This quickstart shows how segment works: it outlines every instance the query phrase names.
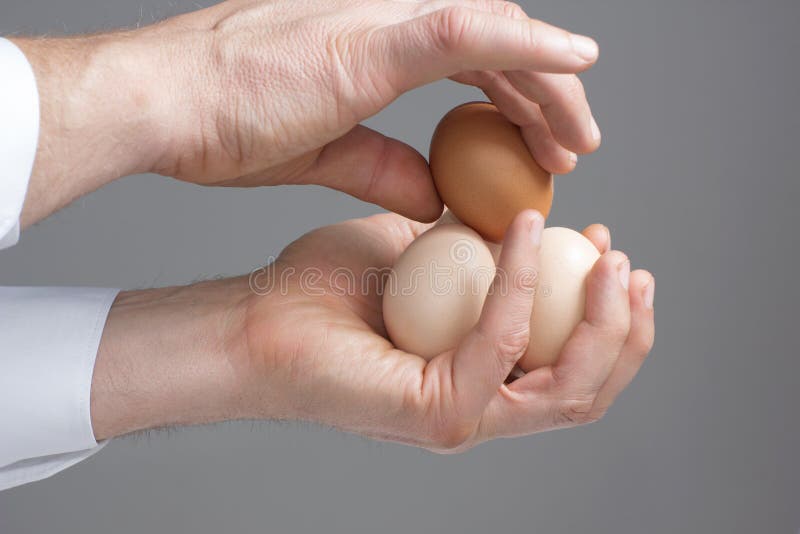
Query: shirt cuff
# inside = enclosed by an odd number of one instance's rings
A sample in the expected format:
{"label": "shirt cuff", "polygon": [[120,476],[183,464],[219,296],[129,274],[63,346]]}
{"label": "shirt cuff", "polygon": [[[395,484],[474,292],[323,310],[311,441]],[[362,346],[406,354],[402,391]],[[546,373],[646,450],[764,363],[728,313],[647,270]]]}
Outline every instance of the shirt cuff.
{"label": "shirt cuff", "polygon": [[99,443],[93,448],[75,452],[22,460],[8,466],[0,468],[0,491],[47,478],[76,464],[93,455],[104,447],[110,441],[108,440]]}
{"label": "shirt cuff", "polygon": [[19,220],[33,167],[38,142],[40,122],[39,96],[33,69],[21,50],[10,41],[0,38],[0,121],[0,248],[5,248],[16,243],[19,237]]}
{"label": "shirt cuff", "polygon": [[90,454],[97,445],[91,425],[90,398],[93,370],[101,337],[109,310],[118,293],[117,289],[0,287],[0,428],[4,437],[0,442],[0,467],[0,488],[42,478],[69,466]]}

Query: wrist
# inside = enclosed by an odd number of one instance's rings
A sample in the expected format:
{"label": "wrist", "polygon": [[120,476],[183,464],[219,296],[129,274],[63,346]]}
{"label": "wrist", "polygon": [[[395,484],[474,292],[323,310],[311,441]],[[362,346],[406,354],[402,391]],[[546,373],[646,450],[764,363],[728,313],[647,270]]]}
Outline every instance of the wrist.
{"label": "wrist", "polygon": [[109,314],[100,344],[92,382],[91,405],[92,423],[96,439],[101,440],[149,428],[207,423],[241,417],[243,401],[242,385],[248,370],[242,364],[246,348],[243,334],[248,288],[246,280],[234,279],[199,283],[191,286],[126,292],[120,293]]}
{"label": "wrist", "polygon": [[55,39],[12,39],[30,61],[36,77],[40,104],[40,130],[38,148],[22,217],[23,227],[36,222],[77,198],[125,175],[149,171],[159,156],[167,132],[159,131],[160,102],[152,80],[158,79],[146,71],[150,63],[146,51],[134,45],[135,38],[125,33],[87,37]]}

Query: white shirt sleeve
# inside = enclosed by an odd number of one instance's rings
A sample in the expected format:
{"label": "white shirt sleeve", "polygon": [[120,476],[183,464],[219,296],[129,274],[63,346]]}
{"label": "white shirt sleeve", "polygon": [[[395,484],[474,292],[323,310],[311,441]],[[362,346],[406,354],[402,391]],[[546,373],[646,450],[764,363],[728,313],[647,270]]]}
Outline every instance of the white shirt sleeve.
{"label": "white shirt sleeve", "polygon": [[[95,441],[91,424],[90,393],[95,359],[108,312],[117,294],[115,289],[0,287],[0,490],[47,477],[84,459],[103,447]],[[19,237],[19,219],[33,165],[39,133],[39,99],[33,71],[23,53],[8,40],[0,39],[0,249],[16,244]]]}
{"label": "white shirt sleeve", "polygon": [[93,288],[0,287],[0,433],[0,490],[46,477],[87,457],[99,450],[91,425],[90,396],[95,359],[108,312],[118,290]]}
{"label": "white shirt sleeve", "polygon": [[33,70],[22,51],[8,40],[0,38],[0,101],[0,248],[5,248],[16,243],[19,237],[19,219],[32,170],[38,142],[40,118],[38,90]]}

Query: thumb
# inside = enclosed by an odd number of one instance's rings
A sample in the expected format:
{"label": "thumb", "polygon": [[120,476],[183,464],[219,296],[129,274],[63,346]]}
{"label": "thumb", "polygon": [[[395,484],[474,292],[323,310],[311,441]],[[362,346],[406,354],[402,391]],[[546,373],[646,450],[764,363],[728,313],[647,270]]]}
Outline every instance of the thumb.
{"label": "thumb", "polygon": [[457,397],[455,403],[460,414],[468,418],[479,417],[505,380],[527,347],[538,267],[538,256],[544,222],[542,215],[534,210],[527,210],[517,215],[508,229],[498,265],[497,274],[477,325],[467,336],[454,354],[452,364],[453,389]]}
{"label": "thumb", "polygon": [[364,201],[380,205],[386,209],[422,222],[432,222],[440,216],[443,207],[434,185],[427,162],[423,156],[409,145],[381,134],[364,126],[358,125],[343,136],[325,146],[318,155],[314,164],[299,179],[304,183],[321,185],[342,191]]}

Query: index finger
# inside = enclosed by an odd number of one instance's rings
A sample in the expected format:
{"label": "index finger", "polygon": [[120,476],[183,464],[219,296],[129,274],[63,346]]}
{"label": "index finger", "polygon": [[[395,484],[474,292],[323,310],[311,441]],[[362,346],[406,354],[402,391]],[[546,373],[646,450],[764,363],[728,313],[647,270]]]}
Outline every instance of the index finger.
{"label": "index finger", "polygon": [[404,91],[468,70],[535,70],[540,72],[575,73],[588,69],[597,60],[598,46],[591,38],[571,33],[534,19],[517,19],[460,6],[449,6],[405,22],[387,27],[380,31],[381,46],[375,49],[384,50],[394,72],[395,86]]}

